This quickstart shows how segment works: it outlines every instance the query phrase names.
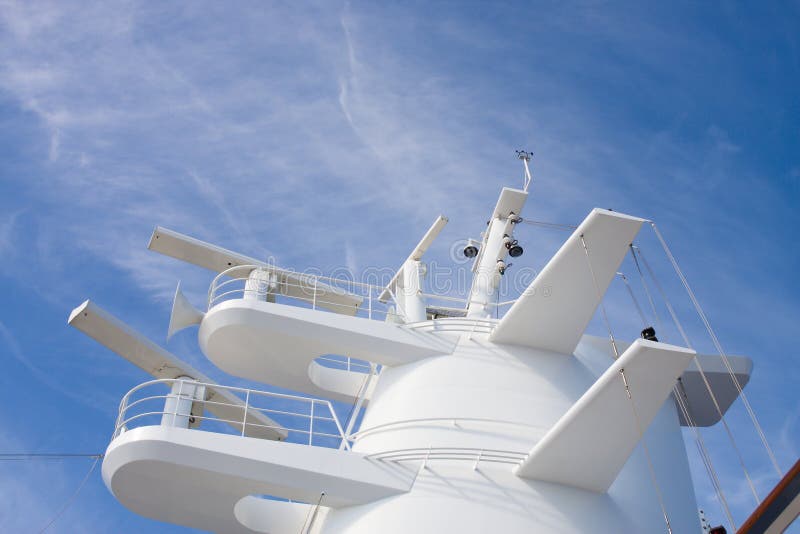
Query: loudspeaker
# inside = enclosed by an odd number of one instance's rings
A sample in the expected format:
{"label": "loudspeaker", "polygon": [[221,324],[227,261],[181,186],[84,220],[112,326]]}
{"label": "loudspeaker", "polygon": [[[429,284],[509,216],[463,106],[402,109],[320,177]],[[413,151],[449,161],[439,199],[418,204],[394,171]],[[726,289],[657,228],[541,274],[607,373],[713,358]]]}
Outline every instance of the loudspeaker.
{"label": "loudspeaker", "polygon": [[179,281],[175,294],[168,328],[167,341],[177,332],[189,326],[196,324],[200,324],[205,314],[193,306],[181,291]]}

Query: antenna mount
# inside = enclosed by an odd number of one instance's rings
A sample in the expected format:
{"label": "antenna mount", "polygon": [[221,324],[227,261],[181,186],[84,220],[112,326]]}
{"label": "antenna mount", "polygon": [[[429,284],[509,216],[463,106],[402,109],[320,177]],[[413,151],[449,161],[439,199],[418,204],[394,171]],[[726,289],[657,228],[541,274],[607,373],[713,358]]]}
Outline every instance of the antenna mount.
{"label": "antenna mount", "polygon": [[516,153],[519,159],[523,161],[525,175],[524,179],[524,183],[523,190],[527,192],[531,182],[532,182],[532,176],[530,172],[529,166],[529,162],[533,152],[521,150],[517,150]]}

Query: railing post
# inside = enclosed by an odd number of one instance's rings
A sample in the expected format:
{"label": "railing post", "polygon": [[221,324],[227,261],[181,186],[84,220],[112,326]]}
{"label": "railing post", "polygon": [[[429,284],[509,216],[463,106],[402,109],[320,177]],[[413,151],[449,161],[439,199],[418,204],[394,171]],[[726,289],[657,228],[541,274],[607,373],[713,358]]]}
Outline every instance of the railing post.
{"label": "railing post", "polygon": [[[173,415],[172,426],[175,426],[177,415],[178,408],[180,401],[182,393],[183,384],[183,380],[179,380],[179,388],[178,392],[177,397],[174,401],[174,408]],[[174,388],[174,382],[173,385]]]}
{"label": "railing post", "polygon": [[[346,450],[350,450],[350,445],[348,441],[349,430],[343,430],[336,414],[330,402],[326,401],[327,406],[333,420],[342,439],[341,444],[340,442],[339,450],[345,449]],[[354,422],[357,412],[359,408],[355,406],[353,413],[351,417],[350,423],[348,423],[348,429],[352,429],[352,422]]]}
{"label": "railing post", "polygon": [[482,457],[483,449],[481,449],[475,463],[473,467],[473,470],[477,470],[478,468],[479,463]]}
{"label": "railing post", "polygon": [[246,429],[246,421],[249,409],[250,390],[248,389],[246,392],[243,420],[242,427],[242,432],[241,434],[244,438]]}
{"label": "railing post", "polygon": [[371,289],[369,290],[368,291],[368,318],[372,320],[372,293]]}
{"label": "railing post", "polygon": [[314,287],[312,301],[312,310],[316,310],[317,291],[318,289],[318,279],[316,276],[314,279]]}
{"label": "railing post", "polygon": [[[191,410],[192,406],[195,401],[200,401],[204,402],[205,394],[205,387],[198,385],[196,381],[192,378],[187,376],[182,376],[174,379],[171,391],[166,397],[161,424],[165,426],[171,426],[184,428],[188,428],[191,422]],[[171,424],[169,418],[171,415]]]}
{"label": "railing post", "polygon": [[[427,316],[426,311],[426,304],[424,296],[422,292],[422,280],[424,276],[424,264],[417,260],[409,260],[402,266],[404,286],[402,290],[406,322],[418,322],[425,321]],[[401,292],[398,287],[397,291],[399,295]]]}
{"label": "railing post", "polygon": [[353,408],[350,418],[346,424],[346,428],[343,432],[332,406],[329,405],[329,409],[343,438],[340,449],[350,449],[348,440],[359,414],[362,405],[374,377],[377,376],[377,365],[371,362],[368,376],[366,377],[358,394],[357,400]]}
{"label": "railing post", "polygon": [[397,294],[389,289],[390,296],[395,303],[397,313],[398,311],[404,322],[408,322],[404,306],[398,299],[398,294]]}
{"label": "railing post", "polygon": [[308,445],[312,445],[313,430],[314,418],[314,414],[315,402],[316,402],[313,398],[311,401],[310,419],[309,432],[309,441]]}
{"label": "railing post", "polygon": [[114,436],[112,437],[117,437],[122,431],[121,429],[122,421],[124,421],[124,415],[127,409],[128,395],[130,394],[126,394],[123,398],[120,404],[118,415],[115,426]]}

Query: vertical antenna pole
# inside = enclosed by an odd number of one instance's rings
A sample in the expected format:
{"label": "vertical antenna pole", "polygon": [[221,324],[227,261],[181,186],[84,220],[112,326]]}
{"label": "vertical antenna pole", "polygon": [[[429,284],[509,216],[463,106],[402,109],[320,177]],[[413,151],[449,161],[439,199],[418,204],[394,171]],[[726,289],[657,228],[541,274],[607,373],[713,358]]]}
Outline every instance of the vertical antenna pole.
{"label": "vertical antenna pole", "polygon": [[519,159],[523,161],[525,175],[524,180],[523,190],[527,192],[532,181],[532,176],[529,167],[529,162],[531,158],[531,152],[518,150],[516,152]]}

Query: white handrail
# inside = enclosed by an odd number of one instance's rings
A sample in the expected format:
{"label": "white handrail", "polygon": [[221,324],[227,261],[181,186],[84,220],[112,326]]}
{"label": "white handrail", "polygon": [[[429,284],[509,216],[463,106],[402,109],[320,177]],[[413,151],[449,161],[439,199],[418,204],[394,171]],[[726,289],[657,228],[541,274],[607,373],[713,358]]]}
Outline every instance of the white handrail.
{"label": "white handrail", "polygon": [[[193,423],[214,422],[235,426],[237,435],[245,436],[248,430],[259,428],[270,429],[287,433],[289,438],[294,434],[308,436],[300,441],[315,446],[315,437],[337,440],[336,447],[343,443],[345,450],[349,447],[340,423],[330,401],[295,395],[201,382],[181,378],[151,380],[137,385],[125,394],[121,400],[112,439],[127,431],[133,422],[143,423],[157,416],[171,415],[174,426],[179,416],[191,416]],[[184,384],[193,391],[206,391],[204,395],[191,401],[202,409],[197,414],[178,413],[177,402],[167,408],[167,401],[175,397],[174,393],[148,394],[138,399],[137,394],[150,388],[164,386],[170,389],[178,382],[178,398],[184,389]],[[241,403],[207,399],[208,392],[226,391],[245,395]],[[254,396],[277,401],[271,406],[253,406]],[[227,408],[224,417],[213,413],[215,408]],[[162,400],[161,408],[153,409],[152,402]],[[330,422],[335,426],[335,431],[330,429]],[[298,425],[297,420],[306,421]],[[255,414],[262,414],[263,420]],[[205,427],[205,431],[215,431]]]}
{"label": "white handrail", "polygon": [[[365,318],[383,320],[389,313],[392,306],[404,317],[404,307],[390,290],[391,301],[382,302],[379,297],[386,291],[384,287],[342,278],[337,278],[305,273],[291,272],[291,278],[283,275],[276,283],[279,288],[276,293],[287,299],[303,301],[313,309],[347,309],[353,311],[353,305],[347,305],[325,297],[329,295],[342,295],[351,294],[362,299],[361,304],[355,307],[355,313]],[[243,298],[247,292],[254,292],[261,297],[266,297],[268,290],[248,289],[247,283],[252,271],[259,270],[276,275],[286,273],[272,267],[261,265],[239,265],[228,268],[215,276],[210,285],[207,297],[207,309],[232,298]],[[455,303],[465,310],[470,299],[442,294],[422,293],[422,296],[432,301],[436,300],[446,303]],[[513,304],[515,300],[487,304],[487,306],[500,309]],[[289,288],[294,288],[293,295],[287,295]]]}
{"label": "white handrail", "polygon": [[438,423],[446,423],[450,425],[462,423],[473,423],[486,424],[507,425],[536,430],[543,433],[547,430],[546,428],[515,421],[486,418],[452,418],[439,417],[435,418],[420,418],[395,421],[373,426],[369,428],[363,429],[347,436],[347,440],[355,441],[373,433],[387,431],[391,430],[397,427],[419,424]]}
{"label": "white handrail", "polygon": [[517,465],[525,459],[528,452],[477,448],[455,447],[425,447],[419,448],[397,449],[368,454],[367,458],[384,461],[391,461],[395,462],[421,460],[425,461],[434,460],[467,461],[473,461],[475,469],[481,462],[502,463]]}
{"label": "white handrail", "polygon": [[316,362],[324,362],[334,364],[333,368],[336,368],[349,371],[362,372],[368,372],[371,367],[369,362],[348,357],[340,357],[345,359],[339,359],[329,356],[320,356],[315,359]]}

